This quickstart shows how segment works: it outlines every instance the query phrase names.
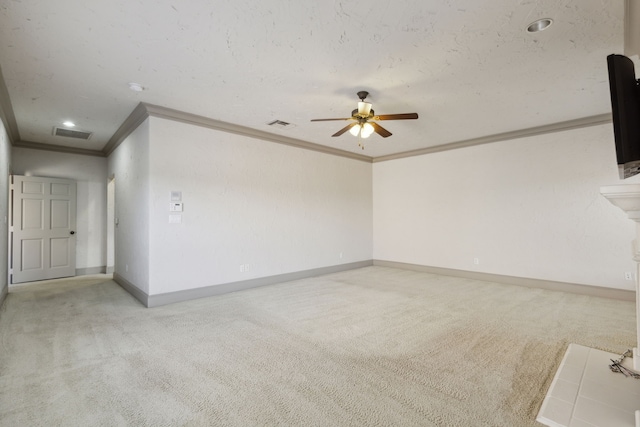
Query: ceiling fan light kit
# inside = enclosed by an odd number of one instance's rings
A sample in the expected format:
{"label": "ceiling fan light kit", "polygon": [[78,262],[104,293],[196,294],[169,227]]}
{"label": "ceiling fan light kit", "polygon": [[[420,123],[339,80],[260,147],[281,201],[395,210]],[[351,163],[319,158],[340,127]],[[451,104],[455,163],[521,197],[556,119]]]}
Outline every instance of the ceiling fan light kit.
{"label": "ceiling fan light kit", "polygon": [[352,128],[348,131],[354,136],[359,136],[362,138],[368,138],[375,130],[373,126],[369,123],[364,123],[362,124],[358,123],[351,127]]}
{"label": "ceiling fan light kit", "polygon": [[375,132],[384,138],[391,136],[393,134],[375,122],[383,120],[397,120],[418,119],[418,113],[388,114],[390,115],[376,115],[372,108],[372,104],[364,100],[370,94],[365,91],[360,91],[356,94],[359,97],[358,108],[353,110],[351,117],[345,118],[313,119],[310,121],[323,121],[346,120],[352,120],[354,123],[349,124],[331,136],[336,137],[348,131],[354,136],[358,137],[359,141],[359,146],[364,150],[364,146],[361,141],[362,138],[367,138]]}

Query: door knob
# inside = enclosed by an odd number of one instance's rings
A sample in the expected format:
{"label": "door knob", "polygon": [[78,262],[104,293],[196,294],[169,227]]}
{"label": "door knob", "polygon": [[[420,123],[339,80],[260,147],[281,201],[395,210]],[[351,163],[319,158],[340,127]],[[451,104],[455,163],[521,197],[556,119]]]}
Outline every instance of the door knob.
{"label": "door knob", "polygon": [[73,235],[75,234],[75,231],[70,231],[70,234]]}

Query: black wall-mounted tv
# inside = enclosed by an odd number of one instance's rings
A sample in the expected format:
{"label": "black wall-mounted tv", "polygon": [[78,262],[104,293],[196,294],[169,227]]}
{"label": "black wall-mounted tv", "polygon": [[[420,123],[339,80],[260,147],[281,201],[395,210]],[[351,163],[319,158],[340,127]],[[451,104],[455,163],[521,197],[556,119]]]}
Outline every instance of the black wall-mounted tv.
{"label": "black wall-mounted tv", "polygon": [[613,120],[616,154],[620,177],[624,179],[640,173],[640,82],[636,79],[633,61],[626,56],[613,54],[607,57]]}

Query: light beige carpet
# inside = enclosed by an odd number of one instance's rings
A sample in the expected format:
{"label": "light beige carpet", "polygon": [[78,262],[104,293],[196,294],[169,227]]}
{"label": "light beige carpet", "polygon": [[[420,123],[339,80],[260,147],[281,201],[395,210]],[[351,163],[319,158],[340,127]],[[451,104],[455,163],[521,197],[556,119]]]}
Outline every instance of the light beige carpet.
{"label": "light beige carpet", "polygon": [[0,312],[0,426],[201,426],[535,426],[535,416],[569,342],[619,353],[634,345],[634,303],[625,302],[378,267],[361,269],[161,307],[146,309],[108,278],[95,277],[40,283],[12,289]]}

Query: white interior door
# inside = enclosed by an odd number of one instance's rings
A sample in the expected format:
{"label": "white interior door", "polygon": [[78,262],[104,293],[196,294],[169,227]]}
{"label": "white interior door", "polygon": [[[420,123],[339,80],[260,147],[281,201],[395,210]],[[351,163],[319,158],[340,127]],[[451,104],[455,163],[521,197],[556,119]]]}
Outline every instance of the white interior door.
{"label": "white interior door", "polygon": [[76,241],[75,237],[76,215],[76,183],[71,180],[39,177],[13,176],[12,187],[12,223],[11,232],[12,258],[11,283],[17,283],[73,276],[75,275],[75,251]]}

